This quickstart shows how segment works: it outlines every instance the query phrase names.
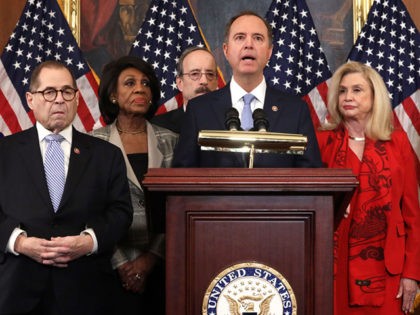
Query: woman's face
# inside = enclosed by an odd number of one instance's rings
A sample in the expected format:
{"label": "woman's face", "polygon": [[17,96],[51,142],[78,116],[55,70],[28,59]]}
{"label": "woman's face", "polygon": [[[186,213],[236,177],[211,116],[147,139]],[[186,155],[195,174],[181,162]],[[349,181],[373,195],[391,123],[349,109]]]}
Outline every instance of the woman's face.
{"label": "woman's face", "polygon": [[115,98],[119,105],[121,114],[132,114],[139,115],[137,114],[145,115],[148,111],[151,105],[152,95],[150,87],[150,81],[146,75],[135,68],[127,68],[121,72],[118,78],[116,93],[111,95],[111,99]]}
{"label": "woman's face", "polygon": [[338,100],[339,110],[344,120],[356,120],[360,122],[365,121],[370,116],[373,105],[373,92],[368,82],[361,73],[349,73],[342,77],[339,87]]}

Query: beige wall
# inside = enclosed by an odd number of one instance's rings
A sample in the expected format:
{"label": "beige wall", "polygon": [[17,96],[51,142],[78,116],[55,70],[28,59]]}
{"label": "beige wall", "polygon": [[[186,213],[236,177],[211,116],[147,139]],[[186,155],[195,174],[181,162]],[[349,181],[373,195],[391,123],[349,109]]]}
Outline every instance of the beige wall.
{"label": "beige wall", "polygon": [[[0,21],[2,21],[0,28],[0,52],[2,52],[4,47],[18,20],[21,14],[25,4],[27,0],[15,0],[11,1],[0,1]],[[403,0],[413,19],[418,29],[420,29],[420,0]]]}

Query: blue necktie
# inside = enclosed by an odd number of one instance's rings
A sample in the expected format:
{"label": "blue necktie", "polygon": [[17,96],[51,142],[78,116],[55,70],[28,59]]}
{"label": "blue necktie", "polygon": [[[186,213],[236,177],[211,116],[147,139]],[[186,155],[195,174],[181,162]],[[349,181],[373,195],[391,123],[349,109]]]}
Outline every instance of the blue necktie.
{"label": "blue necktie", "polygon": [[253,126],[253,122],[251,106],[250,105],[252,101],[255,97],[253,94],[247,94],[243,96],[244,105],[241,116],[241,126],[243,130],[250,130]]}
{"label": "blue necktie", "polygon": [[45,137],[45,141],[47,142],[47,146],[45,154],[44,167],[46,177],[51,200],[54,208],[54,212],[56,212],[60,203],[64,188],[65,182],[64,155],[63,151],[60,144],[65,138],[58,134],[50,134]]}

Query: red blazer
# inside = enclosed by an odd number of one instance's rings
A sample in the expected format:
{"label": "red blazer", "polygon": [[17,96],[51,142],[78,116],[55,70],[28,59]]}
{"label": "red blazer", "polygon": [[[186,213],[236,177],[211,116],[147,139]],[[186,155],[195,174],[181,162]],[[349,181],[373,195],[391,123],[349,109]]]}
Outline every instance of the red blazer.
{"label": "red blazer", "polygon": [[[403,277],[418,280],[420,280],[420,214],[418,190],[418,186],[415,157],[412,151],[411,146],[406,135],[402,130],[392,132],[391,140],[386,142],[386,148],[390,166],[392,179],[392,203],[393,207],[387,223],[387,232],[384,255],[386,268],[392,274],[399,274]],[[339,132],[329,131],[321,131],[317,133],[318,141],[324,166],[330,167],[333,163],[339,147],[343,134]],[[348,160],[344,163],[345,167],[352,168]],[[347,130],[343,136],[348,137]]]}

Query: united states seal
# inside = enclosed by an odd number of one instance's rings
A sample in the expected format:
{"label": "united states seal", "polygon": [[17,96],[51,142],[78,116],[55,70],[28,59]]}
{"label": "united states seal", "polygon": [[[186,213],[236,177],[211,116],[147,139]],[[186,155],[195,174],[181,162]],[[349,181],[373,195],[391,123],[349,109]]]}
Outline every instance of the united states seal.
{"label": "united states seal", "polygon": [[245,262],[247,263],[236,264],[225,269],[214,278],[206,291],[203,301],[202,310],[202,315],[297,315],[297,309],[296,298],[290,285],[281,273],[270,267],[260,263],[254,262]]}

